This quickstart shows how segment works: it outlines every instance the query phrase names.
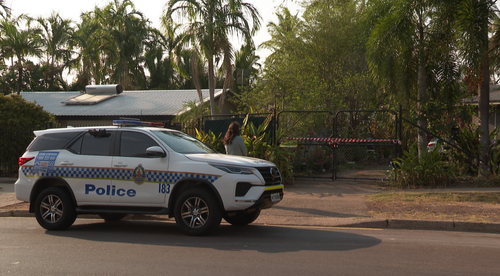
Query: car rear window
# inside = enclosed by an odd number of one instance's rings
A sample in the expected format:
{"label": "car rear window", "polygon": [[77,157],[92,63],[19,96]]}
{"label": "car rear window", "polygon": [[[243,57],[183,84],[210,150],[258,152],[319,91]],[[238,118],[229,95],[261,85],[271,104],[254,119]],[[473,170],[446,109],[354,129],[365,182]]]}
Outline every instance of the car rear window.
{"label": "car rear window", "polygon": [[65,133],[55,133],[45,134],[37,137],[32,144],[28,150],[31,151],[38,151],[49,150],[62,149],[73,139],[81,132],[67,132]]}

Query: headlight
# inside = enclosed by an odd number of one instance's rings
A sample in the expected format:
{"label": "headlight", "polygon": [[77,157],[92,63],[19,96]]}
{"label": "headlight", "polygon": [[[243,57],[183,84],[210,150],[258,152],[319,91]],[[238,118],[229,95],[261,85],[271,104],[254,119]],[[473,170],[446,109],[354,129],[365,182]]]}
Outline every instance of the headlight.
{"label": "headlight", "polygon": [[219,169],[228,173],[237,174],[253,174],[253,173],[250,169],[242,167],[237,167],[225,165],[217,164],[209,164]]}

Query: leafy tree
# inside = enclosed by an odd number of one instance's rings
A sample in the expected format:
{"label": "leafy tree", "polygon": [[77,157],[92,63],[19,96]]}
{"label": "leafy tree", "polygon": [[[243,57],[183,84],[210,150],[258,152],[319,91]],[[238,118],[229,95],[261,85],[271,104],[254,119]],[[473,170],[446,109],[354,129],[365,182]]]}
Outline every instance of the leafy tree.
{"label": "leafy tree", "polygon": [[26,62],[26,58],[32,56],[40,57],[42,44],[40,39],[41,29],[33,28],[20,29],[19,24],[28,18],[24,16],[13,19],[2,19],[0,22],[0,44],[2,47],[3,58],[15,58],[15,65],[18,71],[17,90],[17,94],[19,94],[21,90],[23,77],[24,63]]}
{"label": "leafy tree", "polygon": [[13,95],[5,96],[0,93],[0,111],[1,125],[5,127],[15,127],[19,128],[36,127],[40,127],[44,126],[44,123],[53,119],[52,115],[44,110],[41,106],[26,100],[19,95]]}
{"label": "leafy tree", "polygon": [[0,0],[0,7],[3,11],[4,12],[0,11],[0,16],[4,18],[6,18],[10,17],[11,11],[11,10],[6,4],[5,6],[4,0]]}
{"label": "leafy tree", "polygon": [[[34,63],[30,61],[26,61],[23,66],[24,68],[22,78],[22,82],[21,91],[46,91],[46,81],[44,75],[44,68],[39,65]],[[18,77],[18,71],[16,66],[11,66],[4,70],[3,69],[0,79],[3,85],[0,89],[0,93],[9,94],[17,89]]]}
{"label": "leafy tree", "polygon": [[[209,85],[211,113],[215,115],[215,101],[214,97],[215,85],[215,67],[220,60],[226,74],[226,80],[232,80],[232,70],[231,65],[232,51],[232,47],[229,41],[229,34],[240,34],[249,42],[251,37],[260,26],[260,15],[256,9],[252,4],[243,2],[240,0],[210,0],[206,1],[188,0],[170,0],[167,4],[166,13],[163,19],[164,27],[172,26],[176,25],[175,20],[186,17],[189,22],[180,36],[179,45],[186,45],[193,46],[197,52],[206,58],[208,62]],[[226,81],[224,86],[230,85]],[[250,17],[251,23],[246,19]]]}
{"label": "leafy tree", "polygon": [[255,51],[256,51],[255,47],[252,43],[251,45],[246,44],[241,46],[240,50],[235,52],[235,66],[233,75],[234,77],[233,83],[236,83],[237,85],[234,89],[236,93],[240,93],[244,90],[251,90],[253,87],[257,78],[261,65],[258,61],[259,61],[260,57],[256,55]]}
{"label": "leafy tree", "polygon": [[[385,83],[386,88],[395,93],[402,92],[405,98],[416,100],[418,124],[423,129],[427,129],[427,119],[424,112],[424,108],[427,102],[428,75],[428,55],[432,51],[429,47],[432,43],[432,32],[437,29],[436,10],[438,6],[432,1],[421,0],[417,1],[401,0],[387,1],[382,0],[371,2],[370,11],[370,18],[374,23],[368,44],[368,59],[373,73],[377,76],[381,83]],[[426,150],[427,141],[425,132],[418,130],[419,155]]]}
{"label": "leafy tree", "polygon": [[72,57],[73,53],[70,42],[73,37],[74,30],[72,26],[72,20],[64,19],[58,14],[54,13],[47,18],[40,17],[36,20],[40,24],[42,32],[42,41],[46,55],[44,63],[46,68],[45,73],[48,85],[47,90],[68,90],[67,84],[63,78],[63,71],[66,69],[70,69],[74,60]]}
{"label": "leafy tree", "polygon": [[268,29],[272,39],[261,45],[273,52],[266,59],[261,80],[254,90],[244,94],[244,99],[258,109],[253,111],[266,111],[271,107],[275,107],[279,110],[319,110],[335,112],[344,109],[368,109],[373,106],[380,107],[385,101],[385,97],[374,83],[370,74],[367,63],[364,57],[366,37],[361,27],[361,19],[364,9],[360,1],[345,1],[325,0],[312,2],[306,7],[302,21],[298,15],[292,15],[287,8],[281,7],[277,12],[278,22],[268,24]]}
{"label": "leafy tree", "polygon": [[[499,44],[491,44],[496,47],[490,50],[489,37],[489,26],[495,17],[496,5],[496,1],[486,0],[462,0],[455,3],[453,11],[456,17],[456,27],[460,49],[466,67],[470,78],[477,81],[472,86],[479,84],[479,91],[478,108],[480,123],[479,127],[480,131],[479,141],[482,149],[481,156],[483,160],[488,160],[488,150],[490,146],[489,133],[489,109],[490,99],[489,95],[490,91],[490,58],[489,53],[494,49],[498,49]],[[489,174],[483,165],[481,172],[484,175]]]}
{"label": "leafy tree", "polygon": [[100,15],[106,27],[106,36],[107,40],[114,48],[110,51],[106,51],[107,60],[106,65],[113,69],[110,78],[112,82],[123,84],[124,89],[133,89],[138,86],[145,87],[145,75],[141,65],[144,48],[144,43],[147,37],[149,29],[149,23],[144,17],[142,13],[136,10],[131,0],[115,0],[103,9]]}

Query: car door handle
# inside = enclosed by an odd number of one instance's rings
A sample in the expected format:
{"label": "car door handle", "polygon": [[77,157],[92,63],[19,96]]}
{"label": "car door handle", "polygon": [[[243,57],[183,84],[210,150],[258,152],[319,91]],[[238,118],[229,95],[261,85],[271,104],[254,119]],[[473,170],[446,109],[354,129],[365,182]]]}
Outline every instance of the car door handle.
{"label": "car door handle", "polygon": [[65,161],[64,161],[60,163],[60,165],[65,166],[69,166],[75,164],[73,162]]}
{"label": "car door handle", "polygon": [[115,164],[114,163],[114,167],[127,167],[127,164],[124,164],[120,162]]}

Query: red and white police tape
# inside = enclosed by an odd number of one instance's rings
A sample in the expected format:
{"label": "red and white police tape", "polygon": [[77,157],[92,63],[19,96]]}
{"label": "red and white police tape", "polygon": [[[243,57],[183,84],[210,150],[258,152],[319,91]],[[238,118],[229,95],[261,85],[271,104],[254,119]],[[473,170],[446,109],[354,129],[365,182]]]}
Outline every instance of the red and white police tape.
{"label": "red and white police tape", "polygon": [[287,137],[282,139],[282,142],[286,140],[295,140],[310,141],[314,141],[327,142],[328,144],[349,143],[379,143],[390,142],[396,144],[401,145],[401,141],[398,139],[363,139],[341,138],[323,138],[301,137]]}

